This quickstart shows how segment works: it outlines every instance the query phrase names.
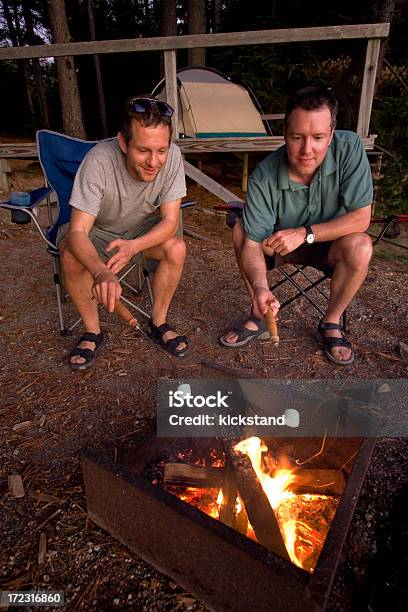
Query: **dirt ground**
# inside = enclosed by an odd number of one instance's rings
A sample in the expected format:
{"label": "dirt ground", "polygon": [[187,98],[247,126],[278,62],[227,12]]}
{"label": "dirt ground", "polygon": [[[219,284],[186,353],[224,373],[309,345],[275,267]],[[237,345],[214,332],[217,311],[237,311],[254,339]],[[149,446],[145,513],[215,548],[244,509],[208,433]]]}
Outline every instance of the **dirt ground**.
{"label": "dirt ground", "polygon": [[[0,518],[0,585],[2,589],[52,588],[66,591],[66,610],[109,610],[113,608],[141,610],[199,610],[205,608],[173,582],[143,562],[87,519],[86,504],[78,453],[82,447],[90,446],[118,460],[155,427],[155,382],[161,377],[173,377],[174,371],[168,360],[115,316],[102,313],[102,323],[108,334],[108,345],[99,356],[94,370],[72,373],[67,364],[67,356],[80,332],[65,338],[58,333],[51,261],[33,226],[12,225],[6,212],[0,211],[0,255],[2,282],[0,319],[1,333],[0,366]],[[202,367],[202,359],[238,371],[240,377],[285,378],[385,379],[406,378],[408,361],[400,356],[397,343],[408,340],[407,260],[388,247],[373,260],[367,280],[350,307],[350,337],[357,355],[353,366],[338,367],[328,362],[314,339],[319,316],[302,301],[282,311],[279,322],[280,346],[276,349],[268,343],[255,341],[236,351],[219,346],[218,339],[222,332],[245,315],[248,305],[234,259],[224,214],[208,211],[217,202],[204,191],[190,185],[189,195],[199,202],[184,213],[185,226],[203,239],[186,236],[188,254],[184,274],[171,309],[170,322],[191,340],[192,350],[185,359],[177,360],[178,374],[184,378],[199,378],[209,374]],[[330,597],[329,610],[375,610],[404,607],[408,601],[406,584],[408,531],[402,500],[408,484],[408,444],[406,439],[381,439],[377,444],[352,523]],[[26,496],[16,500],[8,491],[8,475],[21,474]],[[39,559],[40,533],[46,534],[46,553]],[[23,179],[36,181],[35,168],[31,177],[23,176],[16,188],[28,188]],[[71,304],[65,305],[68,320],[75,316]],[[236,183],[227,186],[239,194]],[[148,306],[145,295],[140,302]],[[286,292],[277,293],[281,300]]]}

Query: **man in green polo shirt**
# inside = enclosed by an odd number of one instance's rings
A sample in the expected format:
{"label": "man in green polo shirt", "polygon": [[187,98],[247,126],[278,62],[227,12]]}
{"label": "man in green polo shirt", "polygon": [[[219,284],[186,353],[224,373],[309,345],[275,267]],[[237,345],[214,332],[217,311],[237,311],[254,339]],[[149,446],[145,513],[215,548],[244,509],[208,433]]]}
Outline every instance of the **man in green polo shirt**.
{"label": "man in green polo shirt", "polygon": [[373,193],[371,172],[362,141],[354,132],[335,130],[338,103],[328,89],[309,87],[298,91],[287,103],[285,118],[285,145],[268,156],[256,169],[250,178],[246,203],[243,216],[233,227],[233,241],[238,264],[252,302],[251,313],[245,322],[219,339],[226,347],[241,347],[252,339],[269,337],[263,320],[268,308],[277,313],[280,304],[268,288],[265,258],[273,257],[276,267],[287,263],[307,264],[331,274],[330,299],[326,313],[320,322],[318,330],[327,358],[337,364],[348,365],[354,360],[353,350],[340,324],[340,318],[365,279],[372,253],[371,238],[365,233],[370,223]]}

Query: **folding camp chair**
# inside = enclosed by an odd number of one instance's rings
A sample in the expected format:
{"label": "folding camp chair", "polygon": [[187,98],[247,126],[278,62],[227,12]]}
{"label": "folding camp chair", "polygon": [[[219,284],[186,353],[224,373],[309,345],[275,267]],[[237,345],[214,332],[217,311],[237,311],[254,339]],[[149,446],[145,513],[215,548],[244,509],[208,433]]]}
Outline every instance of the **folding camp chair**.
{"label": "folding camp chair", "polygon": [[[292,271],[287,271],[284,266],[274,266],[273,258],[266,258],[267,270],[276,270],[284,277],[270,287],[272,293],[279,287],[288,282],[297,290],[293,295],[281,303],[281,309],[289,305],[301,297],[304,297],[323,317],[326,313],[315,298],[318,293],[327,303],[331,297],[320,286],[325,280],[330,279],[330,275],[322,272],[316,280],[312,278],[307,270],[307,266],[292,264]],[[387,239],[387,232],[394,226],[397,230],[397,236],[399,232],[399,224],[403,222],[408,222],[408,215],[404,214],[392,215],[383,219],[373,219],[371,224],[380,224],[383,226],[378,234],[369,234],[373,239],[373,244],[374,248],[381,240],[385,242],[403,249],[408,249],[407,246],[388,240]],[[229,205],[222,205],[214,207],[218,210],[223,210],[227,212],[226,223],[231,229],[239,218],[242,218],[244,203],[234,202]],[[347,332],[347,312],[345,311],[342,316],[342,327]],[[308,294],[314,289],[315,294]],[[303,279],[301,285],[298,279]]]}
{"label": "folding camp chair", "polygon": [[[53,273],[59,320],[60,335],[69,335],[81,319],[74,322],[70,327],[66,327],[64,319],[62,306],[64,299],[62,287],[62,280],[59,251],[56,243],[58,228],[63,224],[69,221],[71,213],[69,201],[75,176],[81,162],[86,154],[99,141],[85,141],[47,130],[39,130],[37,134],[37,145],[39,158],[46,181],[47,187],[34,190],[30,193],[31,201],[27,206],[14,205],[10,202],[1,202],[0,207],[14,211],[13,215],[28,215],[28,220],[33,220],[37,229],[47,246],[47,250],[52,257],[54,274]],[[151,303],[152,295],[149,279],[149,273],[146,267],[135,264],[130,266],[119,276],[119,281],[135,295],[140,294],[146,285]],[[45,199],[47,200],[49,226],[44,230],[38,221],[35,211],[38,204]],[[127,277],[136,266],[138,267],[138,283],[136,287],[127,282]],[[149,314],[133,302],[122,295],[121,299],[127,304],[148,318]],[[49,195],[53,190],[56,194],[57,200],[57,213],[54,219]],[[184,202],[184,207],[192,204]]]}
{"label": "folding camp chair", "polygon": [[[275,270],[283,276],[283,279],[277,282],[270,287],[272,292],[285,283],[288,282],[296,289],[296,293],[289,298],[280,303],[280,310],[302,297],[303,297],[319,312],[321,316],[325,316],[325,311],[315,298],[317,293],[328,303],[330,295],[319,286],[326,280],[331,278],[328,273],[320,272],[320,276],[314,281],[306,269],[310,266],[291,264],[293,271],[289,272],[285,269],[285,266],[274,266],[274,258],[268,257],[266,261],[267,270]],[[226,223],[231,229],[238,219],[242,218],[244,203],[235,202],[231,205],[227,206],[217,206],[216,209],[227,211]],[[342,327],[347,332],[347,314],[345,310],[342,316]],[[309,294],[312,290],[316,291],[314,295]],[[302,278],[302,284],[298,281]]]}

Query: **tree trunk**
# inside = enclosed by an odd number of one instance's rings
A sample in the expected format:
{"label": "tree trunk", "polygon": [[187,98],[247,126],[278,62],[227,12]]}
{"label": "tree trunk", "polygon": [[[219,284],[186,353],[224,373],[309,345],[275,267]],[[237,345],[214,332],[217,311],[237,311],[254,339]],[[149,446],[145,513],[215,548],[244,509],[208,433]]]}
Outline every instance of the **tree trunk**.
{"label": "tree trunk", "polygon": [[[40,113],[41,123],[41,127],[48,129],[50,127],[47,103],[42,72],[40,62],[38,58],[33,58],[32,63],[35,85],[35,89],[37,96]],[[26,32],[26,42],[30,45],[37,44],[37,38],[35,34],[30,4],[30,0],[24,0],[22,4],[24,20]]]}
{"label": "tree trunk", "polygon": [[[96,79],[98,96],[101,126],[103,139],[108,137],[108,128],[106,114],[106,109],[104,91],[100,63],[99,55],[96,54],[93,56],[94,60]],[[88,13],[91,41],[96,40],[96,36],[94,14],[93,0],[88,0]]]}
{"label": "tree trunk", "polygon": [[[25,43],[22,39],[17,5],[15,0],[13,2],[14,21],[13,18],[8,0],[3,0],[3,7],[4,15],[7,25],[10,38],[12,42],[13,46],[20,46]],[[34,103],[33,105],[32,87],[30,75],[30,64],[29,60],[24,59],[17,62],[18,68],[22,79],[26,86],[27,103],[34,126],[36,122]]]}
{"label": "tree trunk", "polygon": [[221,0],[214,0],[213,5],[213,32],[220,32],[221,30]]}
{"label": "tree trunk", "polygon": [[[381,4],[378,9],[376,21],[379,23],[385,23],[389,22],[391,26],[394,15],[395,10],[396,0],[383,0]],[[381,80],[381,76],[382,70],[386,49],[388,39],[383,39],[381,42],[377,70],[376,83],[374,97]]]}
{"label": "tree trunk", "polygon": [[[56,63],[58,80],[59,92],[61,104],[64,133],[71,136],[82,138],[86,137],[84,128],[81,104],[77,76],[75,70],[75,65],[73,56],[64,56],[55,59]],[[64,0],[48,0],[50,21],[53,43],[65,43],[72,42],[67,23]]]}
{"label": "tree trunk", "polygon": [[[188,34],[206,34],[206,21],[205,0],[188,0]],[[188,65],[205,66],[206,60],[206,48],[194,48],[188,50]]]}
{"label": "tree trunk", "polygon": [[[162,0],[160,3],[160,36],[177,36],[177,0]],[[164,75],[164,55],[162,52],[160,62],[160,75]]]}

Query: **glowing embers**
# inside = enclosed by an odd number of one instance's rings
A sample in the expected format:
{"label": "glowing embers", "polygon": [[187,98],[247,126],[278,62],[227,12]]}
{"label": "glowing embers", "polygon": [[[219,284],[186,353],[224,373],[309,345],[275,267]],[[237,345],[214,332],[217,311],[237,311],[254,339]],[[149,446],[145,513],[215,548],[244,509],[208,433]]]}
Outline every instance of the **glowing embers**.
{"label": "glowing embers", "polygon": [[[259,438],[253,436],[236,444],[224,446],[225,453],[219,457],[213,448],[207,461],[201,459],[193,465],[185,463],[166,463],[164,473],[164,484],[167,490],[186,502],[284,557],[289,558],[293,563],[309,572],[313,571],[337,508],[338,502],[345,485],[342,469],[304,469],[283,453],[272,454]],[[185,461],[186,457],[179,455],[178,460]]]}

